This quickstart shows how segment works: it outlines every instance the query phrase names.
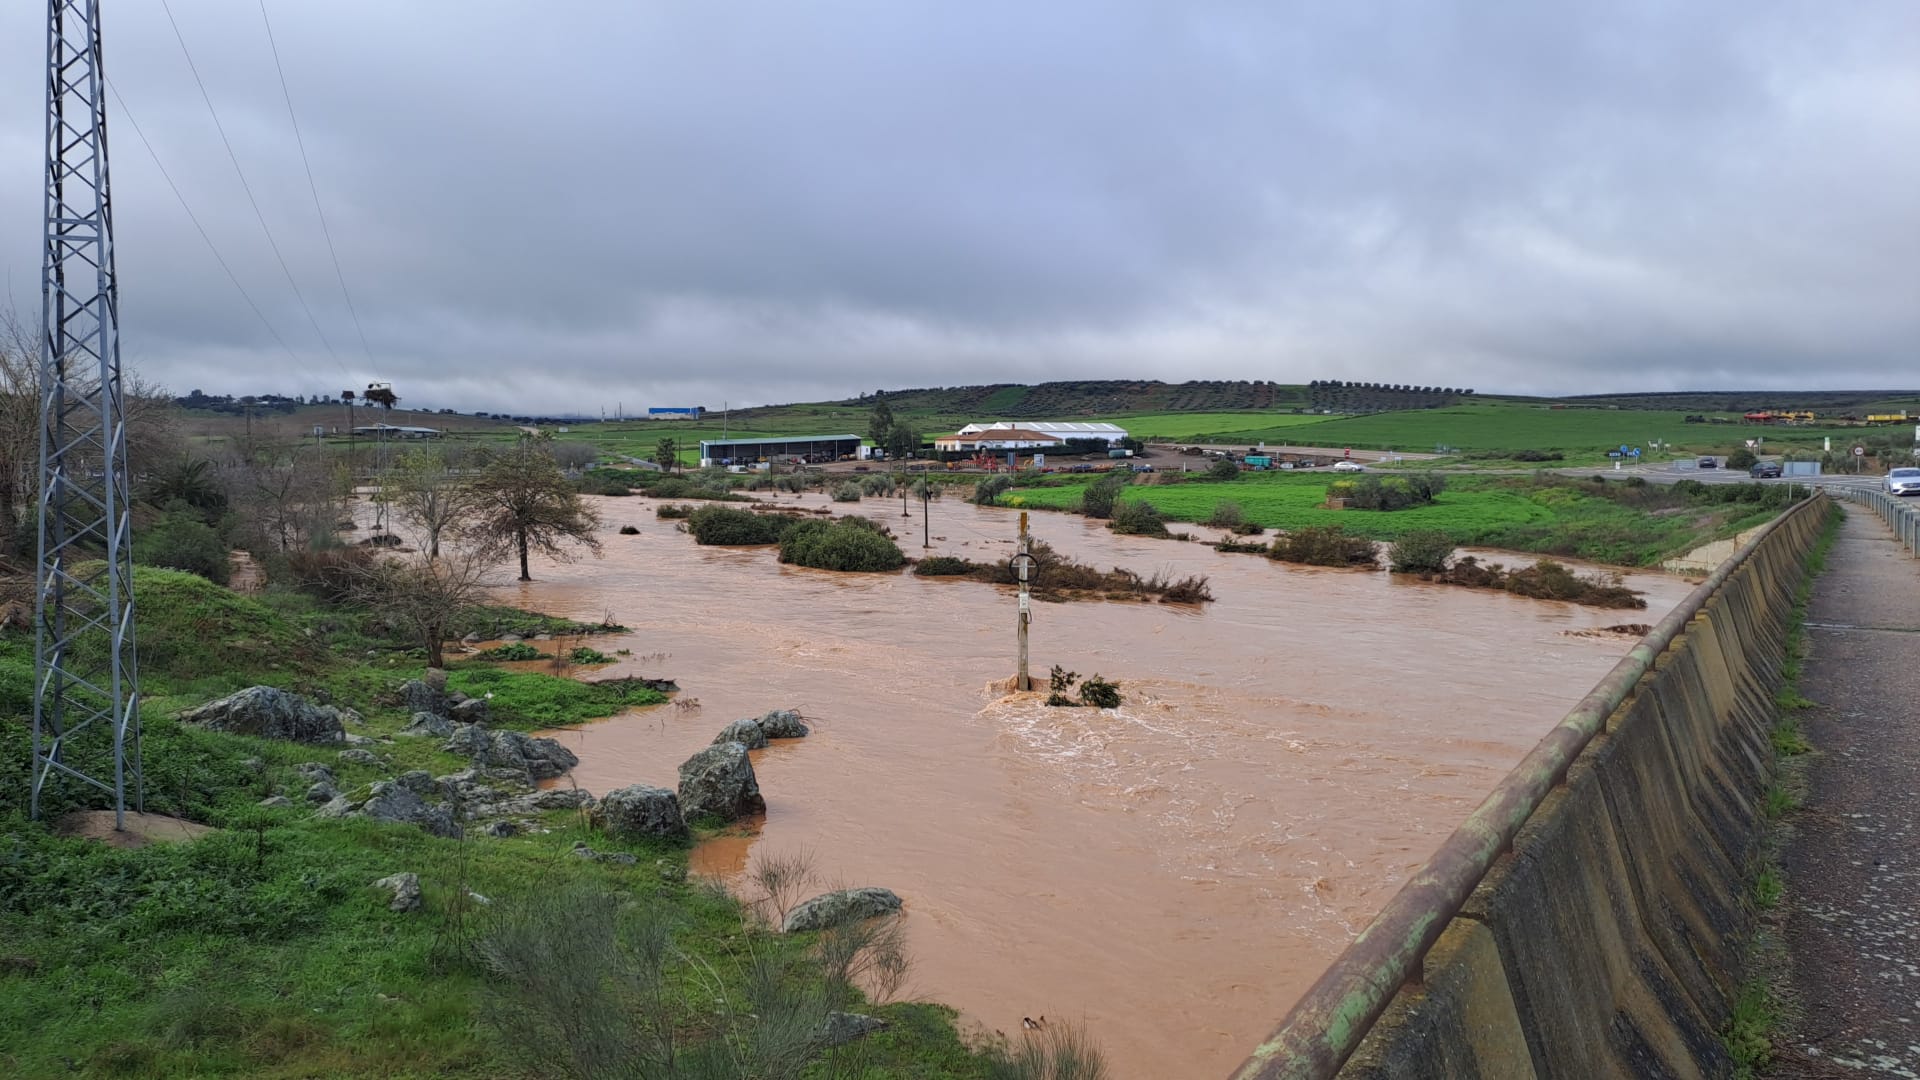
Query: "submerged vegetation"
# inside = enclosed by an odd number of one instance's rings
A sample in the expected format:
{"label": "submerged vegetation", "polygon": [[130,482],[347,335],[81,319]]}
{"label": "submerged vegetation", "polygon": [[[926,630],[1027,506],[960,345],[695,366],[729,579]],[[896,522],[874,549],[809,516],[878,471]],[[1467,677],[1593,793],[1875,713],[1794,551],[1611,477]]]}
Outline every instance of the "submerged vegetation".
{"label": "submerged vegetation", "polygon": [[[1029,590],[1035,598],[1051,601],[1094,599],[1156,599],[1171,603],[1200,603],[1214,600],[1207,575],[1192,575],[1176,578],[1166,568],[1146,575],[1121,567],[1104,572],[1062,554],[1043,541],[1034,541],[1029,547],[1034,560],[1029,573]],[[915,564],[915,575],[931,577],[961,577],[998,585],[1017,585],[1020,579],[1012,557],[987,564],[950,556],[931,556]]]}

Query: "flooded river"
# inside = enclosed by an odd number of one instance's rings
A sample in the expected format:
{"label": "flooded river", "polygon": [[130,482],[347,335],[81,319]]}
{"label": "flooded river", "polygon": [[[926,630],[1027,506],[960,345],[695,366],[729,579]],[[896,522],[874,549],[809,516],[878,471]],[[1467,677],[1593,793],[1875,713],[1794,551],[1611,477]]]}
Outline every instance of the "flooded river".
{"label": "flooded river", "polygon": [[[1296,567],[1178,542],[1117,536],[1077,516],[1035,514],[1034,534],[1087,563],[1210,575],[1217,602],[1199,607],[1118,603],[1035,604],[1032,669],[1041,679],[1052,664],[1118,681],[1127,699],[1119,710],[1046,709],[1036,695],[1003,696],[991,687],[1013,673],[1015,606],[1011,591],[973,582],[817,571],[779,566],[771,549],[699,548],[640,497],[596,500],[606,519],[605,558],[535,566],[537,581],[503,589],[503,601],[595,622],[609,613],[633,632],[594,644],[635,656],[597,674],[671,675],[700,708],[653,708],[558,734],[582,758],[573,779],[595,793],[639,781],[673,788],[677,766],[730,720],[792,706],[816,725],[812,738],[776,743],[752,756],[770,811],[755,837],[713,840],[695,852],[695,870],[738,884],[755,851],[811,853],[823,885],[884,885],[904,897],[914,964],[911,993],[956,1006],[971,1024],[1017,1033],[1022,1015],[1083,1020],[1123,1079],[1224,1076],[1482,796],[1627,650],[1629,638],[1569,632],[1657,619],[1688,591],[1678,577],[1631,575],[1650,603],[1647,612],[1607,612],[1351,571]],[[1018,514],[949,500],[932,507],[933,551],[986,559],[1010,552]],[[920,508],[878,498],[852,508],[892,525],[910,554],[920,554]]]}

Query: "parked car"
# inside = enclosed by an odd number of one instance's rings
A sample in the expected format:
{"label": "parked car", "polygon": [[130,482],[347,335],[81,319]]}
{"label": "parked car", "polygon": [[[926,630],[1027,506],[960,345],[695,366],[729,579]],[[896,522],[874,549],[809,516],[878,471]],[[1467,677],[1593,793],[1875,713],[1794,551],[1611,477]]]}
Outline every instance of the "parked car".
{"label": "parked car", "polygon": [[1365,471],[1365,467],[1358,463],[1348,460],[1343,460],[1335,463],[1332,467],[1335,471],[1354,472]]}
{"label": "parked car", "polygon": [[1783,474],[1783,468],[1780,462],[1772,461],[1759,461],[1750,468],[1750,476],[1756,479],[1769,478],[1780,478]]}
{"label": "parked car", "polygon": [[1718,462],[1716,458],[1712,456],[1703,456],[1698,459],[1697,466],[1700,469],[1713,469],[1718,467]]}
{"label": "parked car", "polygon": [[1884,490],[1893,495],[1904,496],[1920,495],[1920,468],[1909,467],[1893,468],[1883,480]]}

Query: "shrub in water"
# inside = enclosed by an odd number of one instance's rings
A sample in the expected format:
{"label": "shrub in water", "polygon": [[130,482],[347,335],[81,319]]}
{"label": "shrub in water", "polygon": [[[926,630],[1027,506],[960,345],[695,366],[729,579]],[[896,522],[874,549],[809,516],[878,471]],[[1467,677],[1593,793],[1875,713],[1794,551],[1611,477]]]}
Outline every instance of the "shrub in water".
{"label": "shrub in water", "polygon": [[1118,708],[1122,703],[1122,697],[1116,684],[1103,679],[1097,673],[1085,680],[1080,686],[1079,695],[1081,701],[1087,706],[1099,708]]}
{"label": "shrub in water", "polygon": [[919,561],[914,568],[914,573],[918,576],[964,576],[972,573],[980,567],[967,559],[948,556],[930,556]]}
{"label": "shrub in water", "polygon": [[1082,513],[1089,517],[1104,519],[1113,516],[1119,494],[1129,483],[1129,475],[1120,473],[1110,473],[1100,478],[1085,488],[1082,494],[1080,507]]}
{"label": "shrub in water", "polygon": [[891,476],[884,474],[872,474],[864,477],[858,482],[863,494],[871,496],[888,496],[895,493],[895,485]]}
{"label": "shrub in water", "polygon": [[1233,529],[1245,523],[1244,511],[1240,503],[1228,499],[1215,504],[1211,514],[1203,524],[1215,527]]}
{"label": "shrub in water", "polygon": [[1067,671],[1060,665],[1056,664],[1052,667],[1050,675],[1050,692],[1045,704],[1054,707],[1078,707],[1079,703],[1067,695],[1078,678],[1078,673]]}
{"label": "shrub in water", "polygon": [[1114,507],[1110,526],[1116,533],[1164,537],[1168,535],[1168,531],[1158,509],[1143,500],[1120,502]]}
{"label": "shrub in water", "polygon": [[879,526],[863,518],[850,517],[837,520],[806,520],[792,527],[781,540],[779,559],[784,563],[837,571],[885,571],[897,569],[906,562],[903,553]]}
{"label": "shrub in water", "polygon": [[1455,544],[1450,534],[1436,530],[1415,530],[1404,535],[1390,546],[1388,556],[1391,572],[1428,574],[1444,572],[1449,567]]}
{"label": "shrub in water", "polygon": [[778,543],[801,519],[782,514],[765,514],[719,506],[706,506],[690,514],[686,521],[687,529],[698,543],[705,545],[754,545]]}
{"label": "shrub in water", "polygon": [[620,527],[618,531],[620,535],[638,535],[640,530],[635,526],[631,524],[625,524]]}
{"label": "shrub in water", "polygon": [[862,498],[862,487],[860,483],[852,481],[847,481],[837,486],[832,493],[832,499],[837,502],[859,502]]}
{"label": "shrub in water", "polygon": [[1331,566],[1374,565],[1375,561],[1375,545],[1365,538],[1346,534],[1341,526],[1317,526],[1298,529],[1276,538],[1269,552],[1271,557],[1279,560],[1312,565]]}
{"label": "shrub in water", "polygon": [[693,505],[684,503],[677,504],[663,503],[656,507],[656,517],[663,519],[685,519],[691,516],[697,509]]}

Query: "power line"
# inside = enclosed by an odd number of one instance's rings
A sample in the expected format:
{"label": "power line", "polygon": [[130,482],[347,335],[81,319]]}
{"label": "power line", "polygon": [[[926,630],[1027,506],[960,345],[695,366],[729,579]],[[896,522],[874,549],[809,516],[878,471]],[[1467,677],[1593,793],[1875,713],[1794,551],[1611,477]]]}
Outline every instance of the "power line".
{"label": "power line", "polygon": [[167,0],[161,0],[162,6],[201,94],[246,195],[267,240],[295,296],[329,355],[346,375],[346,370],[311,310],[274,238],[222,124]]}
{"label": "power line", "polygon": [[124,99],[110,78],[106,83],[124,117],[143,143],[158,170],[221,268],[258,319],[292,360],[298,365],[299,358],[267,318],[226,261],[162,162],[156,151],[127,107]]}
{"label": "power line", "polygon": [[316,211],[343,296],[369,364],[373,364],[373,357],[346,283],[328,223],[321,202],[292,101],[264,0],[259,0],[259,5],[290,120],[306,173]]}

